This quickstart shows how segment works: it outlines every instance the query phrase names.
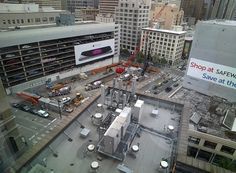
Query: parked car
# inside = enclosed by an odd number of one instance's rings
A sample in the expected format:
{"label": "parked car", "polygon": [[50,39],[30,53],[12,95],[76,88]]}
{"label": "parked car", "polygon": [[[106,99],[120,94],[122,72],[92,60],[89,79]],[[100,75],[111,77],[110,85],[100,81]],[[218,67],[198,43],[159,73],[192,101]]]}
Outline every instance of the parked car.
{"label": "parked car", "polygon": [[65,107],[64,110],[64,111],[69,113],[73,112],[74,109],[73,108],[68,106],[69,107]]}
{"label": "parked car", "polygon": [[176,83],[172,86],[176,87],[179,86],[179,85],[180,84]]}
{"label": "parked car", "polygon": [[31,113],[35,115],[38,115],[38,110],[34,108],[32,108],[28,111]]}
{"label": "parked car", "polygon": [[168,87],[164,90],[167,92],[170,92],[172,89],[172,87]]}
{"label": "parked car", "polygon": [[12,103],[11,106],[15,108],[20,108],[20,104],[16,103]]}
{"label": "parked car", "polygon": [[63,98],[59,101],[63,104],[64,104],[70,101],[72,99],[69,97],[65,97]]}
{"label": "parked car", "polygon": [[28,105],[22,104],[22,106],[21,104],[19,108],[24,111],[29,112],[30,108],[31,109]]}
{"label": "parked car", "polygon": [[37,113],[37,115],[42,117],[45,118],[49,117],[49,113],[43,110],[38,110]]}
{"label": "parked car", "polygon": [[21,47],[24,49],[26,49],[32,47],[28,45],[25,45]]}

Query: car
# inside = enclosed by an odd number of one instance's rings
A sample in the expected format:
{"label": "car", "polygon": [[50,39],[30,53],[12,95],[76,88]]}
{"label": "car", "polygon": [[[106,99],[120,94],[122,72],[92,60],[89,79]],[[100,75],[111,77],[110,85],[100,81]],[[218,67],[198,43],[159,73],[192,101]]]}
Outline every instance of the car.
{"label": "car", "polygon": [[177,80],[177,78],[173,78],[173,82],[176,82]]}
{"label": "car", "polygon": [[28,45],[25,45],[21,47],[24,49],[26,49],[32,47]]}
{"label": "car", "polygon": [[12,103],[11,106],[15,108],[20,108],[20,104],[18,103]]}
{"label": "car", "polygon": [[37,113],[38,116],[45,118],[49,117],[49,113],[43,110],[38,110]]}
{"label": "car", "polygon": [[38,115],[38,110],[34,108],[32,108],[28,111],[31,113],[35,115]]}
{"label": "car", "polygon": [[21,104],[19,108],[24,111],[29,112],[29,111],[31,108],[27,105],[22,104],[22,106]]}
{"label": "car", "polygon": [[178,85],[180,84],[176,83],[172,86],[175,87],[180,86]]}
{"label": "car", "polygon": [[64,104],[70,101],[72,99],[69,97],[65,97],[63,98],[59,101],[63,104]]}
{"label": "car", "polygon": [[64,110],[64,111],[69,113],[73,112],[74,109],[73,108],[68,106],[69,107],[65,107]]}
{"label": "car", "polygon": [[159,87],[156,85],[155,85],[151,87],[153,88],[151,89],[155,90]]}
{"label": "car", "polygon": [[14,54],[8,54],[4,57],[9,58],[14,57],[16,55]]}
{"label": "car", "polygon": [[162,82],[160,82],[156,85],[159,87],[162,86]]}
{"label": "car", "polygon": [[169,82],[170,81],[166,80],[162,82],[165,83],[165,84]]}
{"label": "car", "polygon": [[164,90],[167,92],[170,92],[172,89],[172,87],[168,87]]}

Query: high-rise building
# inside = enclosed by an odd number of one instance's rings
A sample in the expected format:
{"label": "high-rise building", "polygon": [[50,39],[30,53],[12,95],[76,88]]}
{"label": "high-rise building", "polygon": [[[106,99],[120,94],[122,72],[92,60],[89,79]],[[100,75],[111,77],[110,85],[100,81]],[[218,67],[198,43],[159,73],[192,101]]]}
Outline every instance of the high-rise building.
{"label": "high-rise building", "polygon": [[0,161],[1,165],[0,167],[0,171],[3,172],[4,168],[14,161],[16,158],[18,154],[19,157],[19,155],[24,148],[25,146],[25,141],[24,137],[19,133],[18,126],[15,121],[15,117],[12,115],[11,108],[8,102],[7,101],[5,90],[2,83],[1,78],[0,80],[0,130],[1,128],[0,135],[0,146],[1,144],[0,151]]}
{"label": "high-rise building", "polygon": [[151,50],[150,54],[153,62],[157,62],[162,59],[165,59],[168,63],[173,65],[180,61],[181,58],[184,45],[185,35],[186,31],[181,31],[167,30],[151,28],[146,28],[142,29],[142,35],[141,40],[142,44],[141,47],[141,51],[145,54],[145,50],[149,50],[149,46],[151,46]]}
{"label": "high-rise building", "polygon": [[183,9],[184,13],[184,15],[185,21],[189,23],[189,25],[194,25],[198,20],[202,20],[206,18],[205,17],[207,9],[205,9],[209,6],[206,6],[206,4],[204,0],[182,0],[181,3],[181,8]]}
{"label": "high-rise building", "polygon": [[129,50],[130,52],[134,52],[137,47],[139,44],[141,36],[141,29],[147,27],[148,27],[149,21],[149,12],[151,3],[150,0],[138,0],[140,1],[132,0],[128,0],[130,1],[124,0],[120,0],[118,7],[116,9],[115,18],[115,22],[116,22],[121,25],[121,48]]}
{"label": "high-rise building", "polygon": [[76,7],[75,12],[75,19],[79,21],[82,21],[95,20],[97,15],[99,12],[99,10],[94,8],[86,7],[88,8],[79,8],[77,9]]}
{"label": "high-rise building", "polygon": [[71,12],[72,13],[76,12],[75,11],[75,9],[80,9],[89,8],[93,8],[97,9],[98,7],[98,5],[97,0],[67,0],[67,10]]}
{"label": "high-rise building", "polygon": [[236,1],[234,0],[216,0],[213,7],[211,15],[211,19],[222,19],[233,20],[235,15],[236,7]]}
{"label": "high-rise building", "polygon": [[39,8],[39,4],[11,4],[3,3],[2,5],[1,3],[0,16],[1,14],[0,23],[0,28],[5,29],[10,27],[15,28],[13,27],[18,27],[30,25],[34,25],[47,24],[56,23],[56,17],[61,15],[59,14],[66,14],[67,12],[63,10],[55,10],[51,8],[48,7],[44,8],[46,7]]}
{"label": "high-rise building", "polygon": [[158,4],[153,4],[150,13],[150,17],[152,21],[151,20],[151,25],[154,25],[154,23],[158,22],[161,29],[165,29],[170,30],[173,28],[173,25],[181,25],[183,21],[184,13],[184,11],[183,10],[179,10],[179,8],[176,4],[156,3]]}
{"label": "high-rise building", "polygon": [[60,0],[22,0],[22,4],[25,4],[34,3],[39,5],[39,7],[52,7],[57,10],[61,10],[62,8],[62,1]]}
{"label": "high-rise building", "polygon": [[104,15],[109,14],[110,14],[114,15],[115,13],[115,7],[119,6],[118,5],[119,0],[100,0],[99,3],[99,13]]}
{"label": "high-rise building", "polygon": [[194,36],[193,42],[189,58],[189,62],[187,72],[184,79],[184,87],[192,89],[204,94],[212,96],[216,96],[224,98],[234,102],[236,101],[236,62],[235,53],[236,55],[235,43],[236,21],[225,21],[209,20],[211,21],[198,22]]}

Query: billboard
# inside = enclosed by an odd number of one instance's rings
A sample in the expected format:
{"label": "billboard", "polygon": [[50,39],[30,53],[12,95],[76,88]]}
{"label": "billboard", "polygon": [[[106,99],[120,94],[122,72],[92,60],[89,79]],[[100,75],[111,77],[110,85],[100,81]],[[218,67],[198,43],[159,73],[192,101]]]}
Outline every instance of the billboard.
{"label": "billboard", "polygon": [[75,51],[76,65],[81,64],[95,60],[103,58],[109,56],[114,55],[114,39],[108,39],[110,40],[106,40],[95,42],[84,44],[75,45],[74,48]]}
{"label": "billboard", "polygon": [[236,68],[231,67],[223,65],[217,64],[210,62],[197,59],[193,58],[191,58],[189,62],[188,68],[187,75],[195,78],[200,79],[219,85],[233,89],[236,89]]}

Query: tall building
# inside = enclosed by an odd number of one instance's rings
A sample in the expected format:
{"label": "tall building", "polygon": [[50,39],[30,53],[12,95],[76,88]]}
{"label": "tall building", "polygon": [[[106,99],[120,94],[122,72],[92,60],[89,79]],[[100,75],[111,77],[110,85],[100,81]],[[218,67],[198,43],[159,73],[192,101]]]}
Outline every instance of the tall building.
{"label": "tall building", "polygon": [[211,15],[211,19],[222,19],[233,20],[235,15],[236,7],[236,1],[234,0],[216,0],[213,7]]}
{"label": "tall building", "polygon": [[152,25],[156,22],[158,22],[161,29],[165,29],[170,30],[173,28],[173,25],[181,25],[183,21],[184,13],[184,11],[183,10],[179,10],[179,7],[175,4],[169,4],[159,3],[157,4],[153,4],[150,13],[150,17],[152,21],[151,24]]}
{"label": "tall building", "polygon": [[149,20],[150,0],[138,0],[140,1],[132,0],[127,1],[125,0],[120,0],[118,7],[116,9],[115,18],[115,22],[116,22],[121,25],[121,48],[129,50],[130,52],[134,52],[137,47],[139,44],[141,36],[141,29],[147,27],[148,27]]}
{"label": "tall building", "polygon": [[98,4],[97,0],[67,0],[67,10],[71,12],[72,13],[76,12],[75,11],[75,9],[80,9],[89,8],[93,8],[97,9],[98,8]]}
{"label": "tall building", "polygon": [[3,3],[1,4],[0,15],[1,15],[0,22],[0,28],[3,29],[11,27],[18,27],[30,25],[34,25],[47,24],[56,23],[56,17],[61,15],[59,14],[66,14],[67,12],[63,10],[55,10],[51,8],[48,7],[44,8],[46,7],[39,8],[39,4],[11,4]]}
{"label": "tall building", "polygon": [[62,8],[62,0],[22,0],[22,4],[25,4],[34,3],[39,5],[39,7],[52,7],[57,10],[61,10]]}
{"label": "tall building", "polygon": [[20,154],[25,147],[25,140],[21,140],[24,138],[20,133],[18,129],[18,126],[15,121],[15,117],[12,115],[11,108],[7,101],[5,90],[2,83],[1,78],[0,80],[0,130],[1,128],[0,135],[0,145],[1,143],[0,152],[0,161],[1,165],[0,168],[0,172],[4,172],[4,168],[14,161]]}
{"label": "tall building", "polygon": [[141,40],[142,44],[141,47],[141,51],[145,54],[145,50],[149,50],[149,46],[151,46],[151,52],[152,61],[154,62],[158,62],[159,60],[164,58],[169,64],[175,64],[181,60],[184,45],[185,35],[186,31],[181,31],[167,30],[151,28],[145,28],[143,29],[142,30],[142,35]]}
{"label": "tall building", "polygon": [[189,25],[194,25],[198,20],[202,20],[205,19],[206,6],[205,5],[204,0],[182,0],[181,3],[181,8],[183,9],[184,13],[185,21],[189,23]]}
{"label": "tall building", "polygon": [[196,26],[196,29],[190,54],[189,58],[189,62],[187,72],[184,79],[184,87],[192,89],[204,94],[212,96],[216,95],[216,96],[224,98],[234,102],[236,101],[235,92],[236,94],[236,62],[235,53],[236,55],[235,43],[236,21],[221,21],[214,20],[210,21],[199,22]]}
{"label": "tall building", "polygon": [[114,15],[115,13],[115,8],[118,6],[119,0],[100,0],[99,3],[99,13],[105,15],[110,14]]}
{"label": "tall building", "polygon": [[[89,23],[81,23],[69,26],[65,26],[23,29],[15,31],[7,31],[0,34],[0,76],[2,79],[4,86],[8,92],[15,92],[24,90],[33,86],[44,84],[47,79],[55,80],[64,78],[94,69],[99,67],[119,62],[119,25],[114,23],[105,23],[91,22]],[[91,55],[94,49],[100,49],[101,51],[95,56]]]}
{"label": "tall building", "polygon": [[75,19],[79,21],[85,21],[94,20],[95,22],[96,18],[97,14],[98,16],[99,10],[97,9],[88,7],[86,8],[79,8],[77,9],[76,7],[75,12]]}

